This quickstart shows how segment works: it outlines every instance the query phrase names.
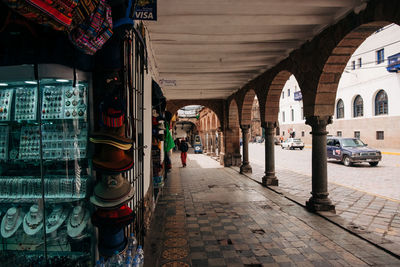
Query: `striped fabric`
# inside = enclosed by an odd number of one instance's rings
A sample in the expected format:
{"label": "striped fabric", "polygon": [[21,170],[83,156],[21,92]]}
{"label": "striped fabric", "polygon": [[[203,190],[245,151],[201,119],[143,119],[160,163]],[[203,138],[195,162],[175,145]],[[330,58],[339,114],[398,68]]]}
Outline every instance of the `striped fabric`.
{"label": "striped fabric", "polygon": [[34,0],[25,0],[30,4],[56,21],[66,27],[68,27],[71,25],[73,12],[78,4],[79,0],[56,0],[52,1]]}
{"label": "striped fabric", "polygon": [[114,128],[119,127],[120,127],[124,124],[125,116],[122,112],[121,115],[117,117],[113,117],[106,115],[108,114],[102,113],[101,115],[102,121],[106,126]]}
{"label": "striped fabric", "polygon": [[94,13],[83,23],[70,32],[69,37],[72,43],[79,49],[83,52],[90,55],[94,55],[104,44],[113,34],[112,30],[112,26],[111,7],[107,4],[105,0],[100,0],[99,4]]}

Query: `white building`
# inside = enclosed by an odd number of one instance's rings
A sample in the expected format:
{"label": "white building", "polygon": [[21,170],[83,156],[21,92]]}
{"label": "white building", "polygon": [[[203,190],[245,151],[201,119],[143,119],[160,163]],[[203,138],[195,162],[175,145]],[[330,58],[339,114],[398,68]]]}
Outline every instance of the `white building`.
{"label": "white building", "polygon": [[[369,36],[353,54],[343,73],[338,86],[333,124],[328,126],[329,134],[347,137],[358,137],[370,145],[379,148],[400,148],[400,73],[387,71],[389,57],[398,54],[400,59],[400,26],[393,23]],[[303,101],[296,101],[294,96],[300,90],[295,77],[291,76],[285,85],[281,96],[279,118],[280,134],[287,138],[290,132],[295,132],[295,136],[302,138],[306,143],[311,144],[310,126],[306,125],[303,116]]]}

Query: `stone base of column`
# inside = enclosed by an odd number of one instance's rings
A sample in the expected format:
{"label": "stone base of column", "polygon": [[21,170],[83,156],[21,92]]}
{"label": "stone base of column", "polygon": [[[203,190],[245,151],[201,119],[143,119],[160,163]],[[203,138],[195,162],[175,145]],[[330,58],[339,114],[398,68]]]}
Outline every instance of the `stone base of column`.
{"label": "stone base of column", "polygon": [[265,186],[277,186],[279,185],[279,181],[275,175],[264,175],[262,178],[262,184]]}
{"label": "stone base of column", "polygon": [[240,168],[240,173],[252,173],[252,167],[248,164],[243,164],[245,165],[241,165]]}
{"label": "stone base of column", "polygon": [[306,202],[306,207],[309,211],[313,212],[326,211],[334,213],[336,213],[335,206],[336,205],[333,205],[331,201],[327,196],[327,194],[320,194],[323,195],[319,197],[314,195],[307,201]]}

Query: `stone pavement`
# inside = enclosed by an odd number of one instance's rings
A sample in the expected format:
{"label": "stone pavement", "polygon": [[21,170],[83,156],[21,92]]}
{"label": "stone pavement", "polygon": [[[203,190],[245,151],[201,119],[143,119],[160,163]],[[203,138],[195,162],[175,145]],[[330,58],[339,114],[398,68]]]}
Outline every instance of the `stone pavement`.
{"label": "stone pavement", "polygon": [[[336,208],[336,215],[325,213],[320,214],[344,228],[393,253],[400,256],[400,201],[377,196],[352,188],[329,182],[328,186],[329,190],[329,196]],[[310,198],[311,184],[311,177],[285,169],[277,169],[276,174],[279,180],[279,186],[270,186],[269,188],[279,193],[301,205],[305,206],[305,202]],[[252,163],[253,173],[248,176],[261,184],[264,171],[264,167],[258,164]],[[240,168],[235,168],[238,172]]]}
{"label": "stone pavement", "polygon": [[172,156],[173,166],[157,205],[150,230],[145,241],[145,266],[306,266],[365,266],[369,265],[386,266],[400,266],[400,260],[319,216],[308,211],[281,195],[258,184],[230,168],[221,168],[219,163],[204,155],[189,154],[187,168],[179,168],[177,153]]}

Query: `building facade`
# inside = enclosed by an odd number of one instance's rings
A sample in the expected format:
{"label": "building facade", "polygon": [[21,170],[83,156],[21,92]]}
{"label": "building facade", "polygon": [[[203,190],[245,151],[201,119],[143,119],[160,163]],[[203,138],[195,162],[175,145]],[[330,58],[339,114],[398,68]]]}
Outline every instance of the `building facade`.
{"label": "building facade", "polygon": [[[329,134],[346,137],[358,137],[370,146],[381,148],[400,148],[400,141],[397,134],[400,130],[400,105],[396,103],[400,98],[400,77],[395,68],[388,70],[388,61],[400,52],[400,26],[392,24],[379,30],[366,39],[354,53],[348,62],[341,77],[338,87],[333,123],[327,127]],[[293,74],[285,84],[280,100],[279,123],[279,134],[286,138],[292,133],[296,137],[302,138],[306,143],[311,144],[311,129],[305,122],[300,88]]]}

